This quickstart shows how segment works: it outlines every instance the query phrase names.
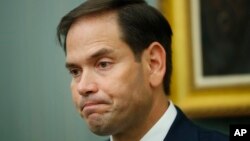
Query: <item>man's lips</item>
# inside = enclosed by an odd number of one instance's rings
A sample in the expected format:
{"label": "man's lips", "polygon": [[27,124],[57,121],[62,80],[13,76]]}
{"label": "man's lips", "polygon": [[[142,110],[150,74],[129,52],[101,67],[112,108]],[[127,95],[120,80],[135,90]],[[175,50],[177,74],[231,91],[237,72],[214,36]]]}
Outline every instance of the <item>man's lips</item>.
{"label": "man's lips", "polygon": [[87,107],[94,106],[94,105],[103,104],[100,102],[87,102],[83,105],[83,109]]}
{"label": "man's lips", "polygon": [[104,107],[103,106],[108,103],[106,103],[102,101],[87,101],[89,102],[85,102],[81,108],[81,110],[84,114],[85,115],[87,116],[93,113],[96,113],[101,112]]}

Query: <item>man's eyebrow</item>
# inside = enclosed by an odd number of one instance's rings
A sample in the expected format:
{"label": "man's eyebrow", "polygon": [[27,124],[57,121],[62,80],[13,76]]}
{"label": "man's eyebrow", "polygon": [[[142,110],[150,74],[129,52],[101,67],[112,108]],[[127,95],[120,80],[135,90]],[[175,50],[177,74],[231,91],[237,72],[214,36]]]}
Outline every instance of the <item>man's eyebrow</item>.
{"label": "man's eyebrow", "polygon": [[[93,53],[93,54],[86,58],[87,61],[97,58],[110,54],[114,52],[114,50],[112,49],[103,48],[99,50]],[[68,68],[66,69],[73,68],[77,67],[77,65],[73,63],[67,62],[66,61],[65,67]]]}
{"label": "man's eyebrow", "polygon": [[94,53],[88,57],[87,58],[86,60],[91,60],[95,58],[98,58],[102,56],[108,55],[114,52],[114,50],[112,49],[103,48],[99,50]]}
{"label": "man's eyebrow", "polygon": [[77,67],[75,64],[66,62],[65,67],[68,69]]}

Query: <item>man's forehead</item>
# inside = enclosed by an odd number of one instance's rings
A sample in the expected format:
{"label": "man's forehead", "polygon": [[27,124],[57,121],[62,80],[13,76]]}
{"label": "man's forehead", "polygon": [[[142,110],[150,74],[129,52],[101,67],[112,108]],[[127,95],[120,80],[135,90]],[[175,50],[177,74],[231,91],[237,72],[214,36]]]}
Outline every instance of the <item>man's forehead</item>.
{"label": "man's forehead", "polygon": [[85,16],[79,19],[72,25],[68,33],[68,35],[66,41],[66,52],[67,56],[66,56],[70,61],[71,59],[69,58],[75,58],[76,54],[79,55],[77,52],[82,52],[84,56],[84,58],[93,58],[93,56],[98,56],[101,54],[109,54],[115,50],[115,49],[126,46],[127,47],[121,37],[121,32],[118,25],[116,20],[117,18],[116,13],[115,13],[111,11],[110,12],[100,13],[93,15],[91,15]]}

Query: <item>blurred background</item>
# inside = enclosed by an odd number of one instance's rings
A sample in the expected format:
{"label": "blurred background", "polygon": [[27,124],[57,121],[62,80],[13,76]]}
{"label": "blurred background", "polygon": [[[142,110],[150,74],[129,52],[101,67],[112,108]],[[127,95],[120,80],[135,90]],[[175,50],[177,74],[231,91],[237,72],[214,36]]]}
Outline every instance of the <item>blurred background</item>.
{"label": "blurred background", "polygon": [[[56,27],[62,16],[84,1],[82,0],[1,0],[0,3],[0,15],[1,19],[0,26],[0,63],[1,65],[0,74],[0,141],[94,141],[102,141],[108,137],[98,137],[90,132],[83,121],[77,113],[71,100],[71,94],[69,89],[70,77],[64,66],[64,62],[65,58],[62,50],[59,46],[56,40]],[[214,128],[228,134],[230,123],[250,123],[249,116],[239,116],[235,117],[195,118],[196,123],[209,128]],[[157,8],[158,2],[151,0],[146,0],[152,5]],[[174,95],[172,99],[177,99]],[[174,86],[174,92],[177,91]]]}

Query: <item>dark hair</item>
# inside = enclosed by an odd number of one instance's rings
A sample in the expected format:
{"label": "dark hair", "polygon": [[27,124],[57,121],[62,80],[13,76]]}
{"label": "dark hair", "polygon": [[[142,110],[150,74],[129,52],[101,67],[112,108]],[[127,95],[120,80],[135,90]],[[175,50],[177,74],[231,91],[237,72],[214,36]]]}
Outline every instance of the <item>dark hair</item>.
{"label": "dark hair", "polygon": [[62,18],[57,28],[57,34],[59,42],[63,47],[66,53],[66,40],[67,34],[71,26],[75,21],[81,17],[92,14],[96,14],[110,10],[117,12],[118,18],[118,23],[121,29],[122,39],[128,44],[135,55],[137,59],[140,58],[141,54],[152,42],[156,41],[160,43],[164,48],[166,52],[166,63],[167,71],[164,77],[164,90],[167,95],[171,94],[170,93],[170,82],[172,70],[171,40],[172,32],[171,28],[168,22],[160,12],[154,8],[150,6],[143,0],[87,0],[87,1],[74,9]]}

